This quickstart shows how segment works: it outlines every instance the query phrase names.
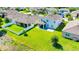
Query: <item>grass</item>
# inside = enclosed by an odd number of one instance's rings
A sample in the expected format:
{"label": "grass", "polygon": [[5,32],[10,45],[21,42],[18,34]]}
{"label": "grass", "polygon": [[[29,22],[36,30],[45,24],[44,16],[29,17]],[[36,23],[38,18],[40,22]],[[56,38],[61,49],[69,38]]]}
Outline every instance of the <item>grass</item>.
{"label": "grass", "polygon": [[75,19],[78,20],[79,20],[79,16],[78,18]]}
{"label": "grass", "polygon": [[23,44],[27,46],[33,50],[37,51],[37,50],[41,51],[39,50],[45,51],[43,50],[48,51],[53,51],[51,50],[55,51],[60,50],[62,49],[58,49],[54,47],[53,48],[53,43],[51,42],[51,38],[55,36],[57,36],[59,38],[59,42],[58,42],[63,48],[63,50],[69,50],[67,51],[72,50],[79,50],[79,42],[76,42],[72,40],[67,39],[62,36],[62,32],[59,31],[49,32],[45,30],[42,30],[36,27],[26,33],[28,36],[23,36],[25,35],[18,36],[8,31],[7,34],[9,36],[15,40],[18,44]]}
{"label": "grass", "polygon": [[[76,41],[70,40],[68,39],[63,37],[62,34],[61,30],[52,32],[49,32],[45,30],[43,30],[39,28],[36,27],[30,30],[31,31],[26,32],[27,36],[23,36],[25,35],[23,34],[19,36],[9,31],[7,31],[6,35],[7,35],[12,38],[13,38],[13,40],[17,43],[15,44],[19,44],[18,46],[18,50],[20,50],[24,48],[26,49],[23,50],[32,50],[39,51],[37,50],[41,51],[39,50],[46,51],[58,51],[62,49],[58,49],[53,46],[53,42],[51,40],[52,37],[57,36],[59,41],[58,42],[59,45],[62,46],[63,50],[71,51],[72,49],[72,51],[77,50],[79,50],[79,42],[74,42]],[[20,27],[15,25],[11,25],[13,26],[9,27],[10,29],[16,31],[17,32],[23,28]],[[24,45],[23,47],[21,46],[20,45],[20,44]],[[25,48],[26,46],[27,48]]]}
{"label": "grass", "polygon": [[23,28],[14,24],[8,27],[7,28],[18,33],[19,32],[22,30],[23,30]]}
{"label": "grass", "polygon": [[[35,28],[33,29],[32,30],[32,31],[27,32],[28,36],[20,35],[22,36],[17,36],[10,32],[8,32],[8,36],[9,34],[11,38],[12,37],[18,44],[21,43],[25,45],[26,45],[34,50],[42,50],[40,49],[45,50],[50,50],[48,49],[53,48],[51,47],[53,46],[49,47],[50,43],[49,45],[50,41],[50,36],[52,34],[48,35],[48,33],[50,33],[42,30],[40,30],[36,28]],[[48,39],[48,41],[45,36],[43,37],[40,36],[44,36],[42,35],[47,35],[49,36]],[[41,43],[42,41],[42,45]],[[42,33],[41,34],[41,32],[42,32]],[[38,33],[39,33],[39,34],[38,35]]]}

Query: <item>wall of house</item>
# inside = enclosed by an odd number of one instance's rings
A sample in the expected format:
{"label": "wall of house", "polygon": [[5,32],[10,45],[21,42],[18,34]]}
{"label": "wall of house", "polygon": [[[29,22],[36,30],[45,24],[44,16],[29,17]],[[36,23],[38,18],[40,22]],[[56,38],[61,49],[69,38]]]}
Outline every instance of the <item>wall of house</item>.
{"label": "wall of house", "polygon": [[27,27],[32,25],[30,24],[26,24],[18,22],[16,22],[16,25],[26,28]]}
{"label": "wall of house", "polygon": [[57,20],[45,19],[47,18],[41,20],[46,23],[45,26],[47,29],[56,29],[61,23],[61,21]]}
{"label": "wall of house", "polygon": [[79,40],[79,35],[71,34],[73,33],[63,32],[62,35],[67,38],[69,38],[75,40]]}

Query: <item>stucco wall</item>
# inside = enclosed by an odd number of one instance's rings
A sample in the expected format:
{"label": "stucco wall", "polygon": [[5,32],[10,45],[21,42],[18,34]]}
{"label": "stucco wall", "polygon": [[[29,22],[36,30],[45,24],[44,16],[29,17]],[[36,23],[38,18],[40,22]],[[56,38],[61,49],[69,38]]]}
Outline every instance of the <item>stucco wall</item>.
{"label": "stucco wall", "polygon": [[46,28],[51,29],[56,29],[61,23],[61,21],[57,20],[45,19],[47,18],[41,20],[46,23]]}

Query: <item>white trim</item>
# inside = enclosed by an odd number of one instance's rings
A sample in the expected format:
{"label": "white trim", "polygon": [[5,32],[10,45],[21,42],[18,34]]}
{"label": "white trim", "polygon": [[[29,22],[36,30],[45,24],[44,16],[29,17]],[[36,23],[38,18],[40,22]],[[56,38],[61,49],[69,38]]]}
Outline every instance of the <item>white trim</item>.
{"label": "white trim", "polygon": [[47,31],[52,32],[56,31],[52,29],[47,29]]}

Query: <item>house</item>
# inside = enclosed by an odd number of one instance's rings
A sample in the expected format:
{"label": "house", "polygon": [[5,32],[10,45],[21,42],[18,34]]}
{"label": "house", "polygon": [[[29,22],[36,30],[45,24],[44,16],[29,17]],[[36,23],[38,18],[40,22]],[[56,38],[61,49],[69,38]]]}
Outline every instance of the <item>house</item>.
{"label": "house", "polygon": [[7,7],[3,8],[5,7],[0,7],[0,17],[4,18],[6,10],[9,8]]}
{"label": "house", "polygon": [[47,29],[56,29],[62,22],[62,17],[60,15],[56,14],[50,14],[52,15],[48,15],[44,17],[41,17],[40,20],[45,23],[44,27],[42,28]]}
{"label": "house", "polygon": [[62,31],[63,36],[67,38],[72,39],[76,41],[79,41],[79,20],[75,20],[71,21],[66,25]]}
{"label": "house", "polygon": [[75,10],[77,11],[72,11],[71,14],[74,20],[75,19],[79,17],[79,10]]}
{"label": "house", "polygon": [[17,7],[15,8],[17,11],[21,11],[27,8],[28,7]]}
{"label": "house", "polygon": [[55,14],[57,11],[57,9],[53,7],[47,7],[46,9],[49,15],[50,14]]}
{"label": "house", "polygon": [[59,8],[57,13],[63,17],[64,18],[66,14],[70,13],[69,9],[64,8],[60,8],[60,10]]}
{"label": "house", "polygon": [[[19,25],[20,26],[24,28],[24,30],[22,30],[20,34],[23,32],[28,30],[34,27],[35,24],[39,25],[39,26],[44,24],[44,23],[40,21],[38,16],[33,16],[35,15],[30,16],[26,14],[19,13],[18,11],[14,10],[7,10],[6,12],[5,19],[6,21],[6,19],[9,20],[9,21],[10,22],[5,25],[1,27],[3,28],[7,28],[7,26],[9,26],[13,24]],[[14,31],[9,30],[12,32]],[[19,35],[19,34],[18,33],[18,35]]]}
{"label": "house", "polygon": [[15,24],[21,23],[29,25],[30,23],[30,25],[33,24],[40,24],[44,23],[40,21],[38,16],[32,15],[28,16],[30,15],[19,13],[18,11],[14,10],[9,10],[5,13],[8,14],[4,17],[7,18],[11,21],[15,21],[17,23]]}

